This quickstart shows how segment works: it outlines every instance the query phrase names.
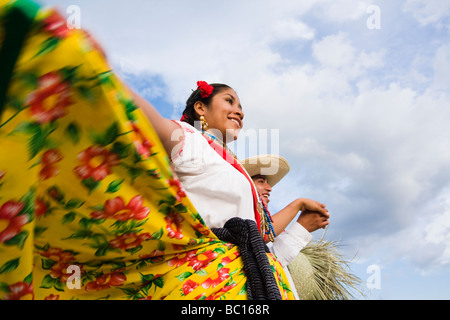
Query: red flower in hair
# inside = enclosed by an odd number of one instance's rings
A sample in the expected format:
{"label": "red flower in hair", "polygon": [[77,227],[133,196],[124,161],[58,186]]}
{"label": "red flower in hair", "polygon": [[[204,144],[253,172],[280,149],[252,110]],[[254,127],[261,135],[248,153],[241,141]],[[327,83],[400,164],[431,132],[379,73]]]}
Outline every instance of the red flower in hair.
{"label": "red flower in hair", "polygon": [[214,89],[215,88],[207,83],[208,82],[202,81],[198,81],[197,84],[198,87],[196,88],[199,89],[201,91],[200,94],[202,98],[206,98],[210,96]]}

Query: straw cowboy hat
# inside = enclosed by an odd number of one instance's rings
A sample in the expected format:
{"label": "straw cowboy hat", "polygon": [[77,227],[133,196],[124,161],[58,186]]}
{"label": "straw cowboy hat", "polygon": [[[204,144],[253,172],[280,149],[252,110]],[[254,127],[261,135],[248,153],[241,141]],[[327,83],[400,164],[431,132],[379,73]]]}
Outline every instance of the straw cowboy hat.
{"label": "straw cowboy hat", "polygon": [[260,155],[258,156],[252,157],[242,160],[241,163],[251,177],[257,175],[262,175],[266,177],[269,185],[272,187],[275,185],[289,172],[290,168],[288,161],[284,158],[280,156],[276,155]]}

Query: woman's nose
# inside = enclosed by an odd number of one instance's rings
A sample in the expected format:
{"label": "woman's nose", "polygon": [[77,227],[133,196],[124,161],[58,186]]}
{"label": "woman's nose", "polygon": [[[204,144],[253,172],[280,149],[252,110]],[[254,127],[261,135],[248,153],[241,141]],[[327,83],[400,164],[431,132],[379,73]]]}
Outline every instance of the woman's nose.
{"label": "woman's nose", "polygon": [[237,107],[235,107],[234,113],[239,116],[240,119],[242,120],[244,117],[244,113],[241,108]]}

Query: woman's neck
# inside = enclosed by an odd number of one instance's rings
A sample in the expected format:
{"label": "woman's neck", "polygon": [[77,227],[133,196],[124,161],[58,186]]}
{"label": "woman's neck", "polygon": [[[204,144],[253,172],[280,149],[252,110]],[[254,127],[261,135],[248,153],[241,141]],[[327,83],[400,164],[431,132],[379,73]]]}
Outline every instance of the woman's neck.
{"label": "woman's neck", "polygon": [[[218,130],[213,130],[212,132],[207,130],[202,133],[206,135],[209,137],[214,141],[224,147],[227,145],[225,141],[224,143],[224,140],[219,137],[218,138],[218,134],[213,134],[216,133],[221,133]],[[219,135],[222,136],[221,134]]]}

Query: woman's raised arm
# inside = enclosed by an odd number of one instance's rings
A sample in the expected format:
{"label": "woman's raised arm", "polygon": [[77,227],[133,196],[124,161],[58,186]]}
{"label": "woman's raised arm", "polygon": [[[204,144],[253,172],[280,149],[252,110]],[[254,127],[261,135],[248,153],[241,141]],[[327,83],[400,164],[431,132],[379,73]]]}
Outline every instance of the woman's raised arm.
{"label": "woman's raised arm", "polygon": [[175,146],[180,143],[180,139],[184,138],[182,134],[174,134],[174,130],[181,130],[179,126],[176,123],[169,119],[162,117],[152,104],[147,101],[137,94],[133,90],[129,89],[133,96],[135,102],[141,109],[147,117],[151,123],[156,132],[160,138],[165,149],[168,155],[171,156]]}

